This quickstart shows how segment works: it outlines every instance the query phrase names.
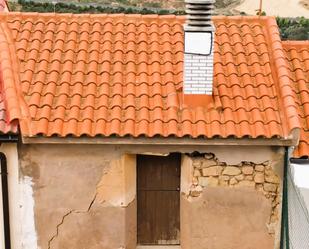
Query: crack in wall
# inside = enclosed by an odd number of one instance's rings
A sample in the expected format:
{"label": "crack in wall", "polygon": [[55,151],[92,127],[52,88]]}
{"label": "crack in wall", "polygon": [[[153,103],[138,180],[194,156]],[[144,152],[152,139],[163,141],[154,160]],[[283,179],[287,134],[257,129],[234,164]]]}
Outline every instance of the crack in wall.
{"label": "crack in wall", "polygon": [[97,196],[97,190],[87,210],[88,213],[91,209],[96,200]]}
{"label": "crack in wall", "polygon": [[59,230],[61,225],[63,225],[64,221],[68,216],[74,212],[74,210],[70,210],[72,211],[67,212],[62,218],[61,222],[56,226],[56,234],[52,236],[50,240],[48,242],[48,249],[52,248],[51,247],[51,244],[55,238],[59,235]]}
{"label": "crack in wall", "polygon": [[[54,240],[58,237],[60,228],[64,223],[65,219],[70,215],[76,213],[74,214],[78,214],[89,213],[90,212],[92,208],[94,203],[95,203],[97,196],[97,187],[96,187],[96,191],[93,198],[92,198],[90,203],[86,211],[72,210],[71,210],[65,214],[62,218],[61,222],[56,226],[56,234],[52,236],[50,240],[48,242],[48,249],[51,249],[51,245]],[[96,186],[99,184],[97,182],[97,184]]]}
{"label": "crack in wall", "polygon": [[92,207],[95,202],[97,194],[97,192],[94,197],[89,205],[89,206],[86,211],[84,211],[72,210],[68,212],[63,216],[61,221],[56,227],[56,234],[52,236],[52,237],[48,242],[48,249],[51,249],[51,245],[54,240],[58,237],[60,228],[64,223],[65,220],[69,215],[74,214],[81,214],[88,213],[90,212]]}
{"label": "crack in wall", "polygon": [[[68,216],[75,214],[87,214],[93,209],[95,205],[98,206],[105,207],[104,203],[109,204],[106,206],[116,206],[120,208],[126,208],[134,202],[136,194],[133,199],[127,200],[123,190],[120,194],[117,189],[118,185],[113,184],[117,187],[113,187],[118,191],[113,192],[112,189],[105,190],[104,187],[109,186],[109,188],[114,185],[109,182],[113,181],[114,177],[123,177],[123,163],[121,160],[121,164],[119,167],[119,162],[114,164],[114,167],[110,166],[108,169],[104,168],[101,176],[93,187],[95,192],[90,200],[89,205],[81,209],[83,210],[75,209],[71,210],[64,214],[60,222],[56,227],[56,231],[52,237],[48,241],[48,249],[55,247],[55,242],[57,238],[61,231],[63,225],[67,220]],[[112,202],[117,194],[121,195],[121,202],[119,201],[114,203]],[[109,174],[110,176],[106,178]]]}
{"label": "crack in wall", "polygon": [[[86,210],[71,210],[65,214],[62,218],[60,223],[56,226],[56,233],[49,239],[48,244],[48,249],[51,249],[52,243],[57,237],[58,237],[60,228],[64,223],[65,219],[70,215],[75,213],[76,214],[82,214],[89,213],[91,210],[97,199],[98,193],[99,183],[100,185],[101,180],[104,175],[107,175],[108,172],[103,172],[101,177],[98,181],[95,186],[95,193],[91,201]],[[103,203],[105,202],[104,200]]]}

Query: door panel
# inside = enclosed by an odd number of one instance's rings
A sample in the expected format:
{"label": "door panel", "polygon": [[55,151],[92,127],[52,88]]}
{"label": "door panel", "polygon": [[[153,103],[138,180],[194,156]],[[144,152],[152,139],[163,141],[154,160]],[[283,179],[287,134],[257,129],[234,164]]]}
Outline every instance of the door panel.
{"label": "door panel", "polygon": [[167,157],[151,156],[138,156],[137,160],[138,186],[137,196],[138,206],[138,243],[146,245],[171,244],[179,244],[179,240],[180,214],[179,215],[180,199],[179,191],[180,187],[180,155],[176,154],[173,154]]}

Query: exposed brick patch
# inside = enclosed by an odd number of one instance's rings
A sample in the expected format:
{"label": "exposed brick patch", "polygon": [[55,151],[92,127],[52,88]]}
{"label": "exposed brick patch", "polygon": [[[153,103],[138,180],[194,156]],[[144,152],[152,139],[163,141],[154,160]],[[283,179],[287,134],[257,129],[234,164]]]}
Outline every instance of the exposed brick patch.
{"label": "exposed brick patch", "polygon": [[213,51],[212,54],[207,56],[206,55],[184,54],[185,61],[184,70],[184,94],[204,94],[211,95],[213,90],[213,60],[214,62]]}

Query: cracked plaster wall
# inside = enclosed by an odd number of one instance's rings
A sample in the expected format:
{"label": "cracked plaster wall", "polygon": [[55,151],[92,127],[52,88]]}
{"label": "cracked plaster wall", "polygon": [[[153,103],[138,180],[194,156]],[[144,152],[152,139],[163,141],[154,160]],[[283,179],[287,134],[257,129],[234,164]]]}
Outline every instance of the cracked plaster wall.
{"label": "cracked plaster wall", "polygon": [[[31,180],[34,200],[34,218],[37,237],[37,248],[46,249],[52,248],[61,249],[101,249],[133,248],[134,240],[132,233],[124,228],[131,226],[135,215],[127,215],[135,207],[135,185],[136,181],[135,170],[135,156],[123,155],[114,150],[105,151],[104,147],[82,146],[23,146],[20,155],[20,170],[23,179]],[[28,209],[28,214],[32,215]]]}
{"label": "cracked plaster wall", "polygon": [[[34,199],[33,217],[37,239],[37,248],[44,249],[116,249],[120,248],[135,249],[136,243],[136,175],[135,161],[134,154],[167,154],[171,152],[191,153],[194,151],[214,153],[219,160],[231,164],[244,160],[256,162],[270,160],[274,162],[282,157],[281,150],[277,148],[263,147],[243,147],[175,146],[145,146],[141,145],[131,146],[84,145],[21,145],[19,149],[20,165],[20,179],[30,179]],[[181,235],[182,249],[195,248],[199,247],[192,247],[190,230],[193,224],[201,224],[195,219],[204,213],[204,207],[195,204],[182,196],[182,216],[186,212],[190,216],[194,211],[195,215],[189,223],[182,217],[182,230]],[[192,180],[189,176],[193,171],[183,163],[181,185],[182,192],[190,191]],[[24,215],[31,215],[31,212],[24,210]],[[227,193],[223,192],[222,197]]]}

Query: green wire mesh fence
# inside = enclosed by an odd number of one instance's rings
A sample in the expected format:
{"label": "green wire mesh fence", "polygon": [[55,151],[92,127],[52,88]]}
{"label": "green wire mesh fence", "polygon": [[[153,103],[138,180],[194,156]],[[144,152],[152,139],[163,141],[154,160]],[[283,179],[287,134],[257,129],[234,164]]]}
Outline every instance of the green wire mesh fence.
{"label": "green wire mesh fence", "polygon": [[286,164],[285,178],[283,200],[283,204],[282,208],[283,210],[282,229],[283,235],[281,238],[281,249],[309,249],[309,217],[308,210],[305,203],[302,195],[299,188],[295,184],[293,177],[293,166]]}

